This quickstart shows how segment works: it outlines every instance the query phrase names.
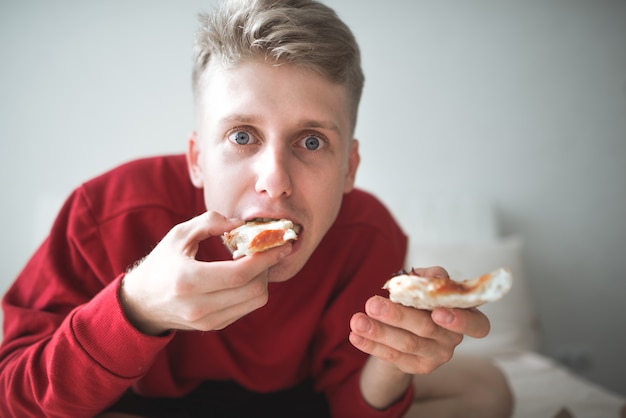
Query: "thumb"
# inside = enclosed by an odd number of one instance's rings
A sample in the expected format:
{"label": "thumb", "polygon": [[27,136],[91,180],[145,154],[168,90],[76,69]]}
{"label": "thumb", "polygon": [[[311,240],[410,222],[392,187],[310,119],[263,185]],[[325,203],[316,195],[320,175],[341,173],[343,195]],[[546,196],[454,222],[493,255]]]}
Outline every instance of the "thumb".
{"label": "thumb", "polygon": [[490,321],[486,315],[476,308],[460,309],[437,308],[432,311],[431,316],[434,322],[446,329],[475,338],[483,338],[490,332]]}
{"label": "thumb", "polygon": [[213,236],[218,236],[244,223],[240,219],[228,218],[214,211],[208,211],[176,226],[170,231],[175,242],[179,242],[183,253],[190,257],[195,257],[198,247],[199,242]]}

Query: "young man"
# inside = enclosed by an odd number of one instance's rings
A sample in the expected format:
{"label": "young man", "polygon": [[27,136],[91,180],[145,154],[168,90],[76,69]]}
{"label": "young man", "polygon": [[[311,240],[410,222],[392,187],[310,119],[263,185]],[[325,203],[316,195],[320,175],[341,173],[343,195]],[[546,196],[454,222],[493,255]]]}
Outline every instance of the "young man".
{"label": "young man", "polygon": [[[466,416],[478,398],[480,416],[506,416],[511,406],[501,375],[480,373],[488,385],[468,398],[459,378],[475,379],[475,367],[460,375],[452,365],[434,371],[449,360],[464,334],[482,338],[489,330],[489,320],[477,310],[446,310],[422,311],[393,304],[381,294],[381,286],[392,273],[403,267],[407,239],[383,206],[373,197],[353,187],[360,156],[353,136],[363,80],[358,47],[350,31],[330,9],[313,1],[231,1],[204,17],[195,48],[194,86],[197,126],[188,143],[187,156],[165,156],[130,162],[82,185],[67,200],[46,239],[4,297],[5,337],[0,350],[0,416],[159,416],[272,416],[397,417],[405,414],[439,416],[459,410]],[[257,218],[289,218],[302,229],[295,243],[234,260],[220,239],[224,232]],[[442,268],[421,269],[423,274],[446,274]]]}

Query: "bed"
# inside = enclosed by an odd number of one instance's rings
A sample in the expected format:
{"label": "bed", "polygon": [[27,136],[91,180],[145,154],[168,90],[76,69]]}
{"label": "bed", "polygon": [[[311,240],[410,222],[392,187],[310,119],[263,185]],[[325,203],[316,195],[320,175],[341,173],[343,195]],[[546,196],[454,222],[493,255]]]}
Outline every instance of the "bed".
{"label": "bed", "polygon": [[510,267],[514,277],[514,285],[511,291],[500,301],[484,305],[481,309],[490,319],[492,327],[489,336],[483,339],[466,338],[457,349],[457,353],[489,357],[501,368],[511,385],[515,399],[514,418],[626,418],[626,399],[576,375],[563,366],[539,352],[539,320],[534,313],[522,257],[524,242],[520,237],[502,237],[498,236],[495,212],[489,204],[468,199],[443,200],[429,198],[427,202],[403,202],[391,208],[410,238],[407,266],[441,265],[445,267],[453,278],[471,278],[499,267]]}

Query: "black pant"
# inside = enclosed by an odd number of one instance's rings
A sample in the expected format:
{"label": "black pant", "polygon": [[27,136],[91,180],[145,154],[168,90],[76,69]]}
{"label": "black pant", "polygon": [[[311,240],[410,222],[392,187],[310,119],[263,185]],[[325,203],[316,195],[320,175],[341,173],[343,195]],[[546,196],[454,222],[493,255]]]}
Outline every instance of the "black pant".
{"label": "black pant", "polygon": [[314,391],[311,381],[307,381],[293,388],[279,392],[265,393],[252,392],[233,382],[223,382],[207,381],[183,398],[149,398],[140,396],[129,390],[109,411],[123,412],[155,418],[221,417],[228,418],[267,416],[274,418],[286,417],[311,418],[324,418],[329,417],[328,406],[324,396]]}

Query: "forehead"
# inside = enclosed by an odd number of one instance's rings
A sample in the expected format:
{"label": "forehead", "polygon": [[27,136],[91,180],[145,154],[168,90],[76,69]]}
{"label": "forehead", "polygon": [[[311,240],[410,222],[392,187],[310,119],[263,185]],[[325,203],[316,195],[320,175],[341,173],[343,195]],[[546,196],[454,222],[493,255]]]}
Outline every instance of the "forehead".
{"label": "forehead", "polygon": [[215,61],[209,64],[202,75],[196,102],[198,117],[215,119],[218,115],[221,119],[253,122],[280,117],[282,121],[287,122],[292,119],[313,128],[322,127],[335,130],[343,136],[351,136],[353,127],[351,121],[351,109],[346,86],[331,81],[314,71],[291,64],[273,65],[259,60],[255,60],[227,66]]}

